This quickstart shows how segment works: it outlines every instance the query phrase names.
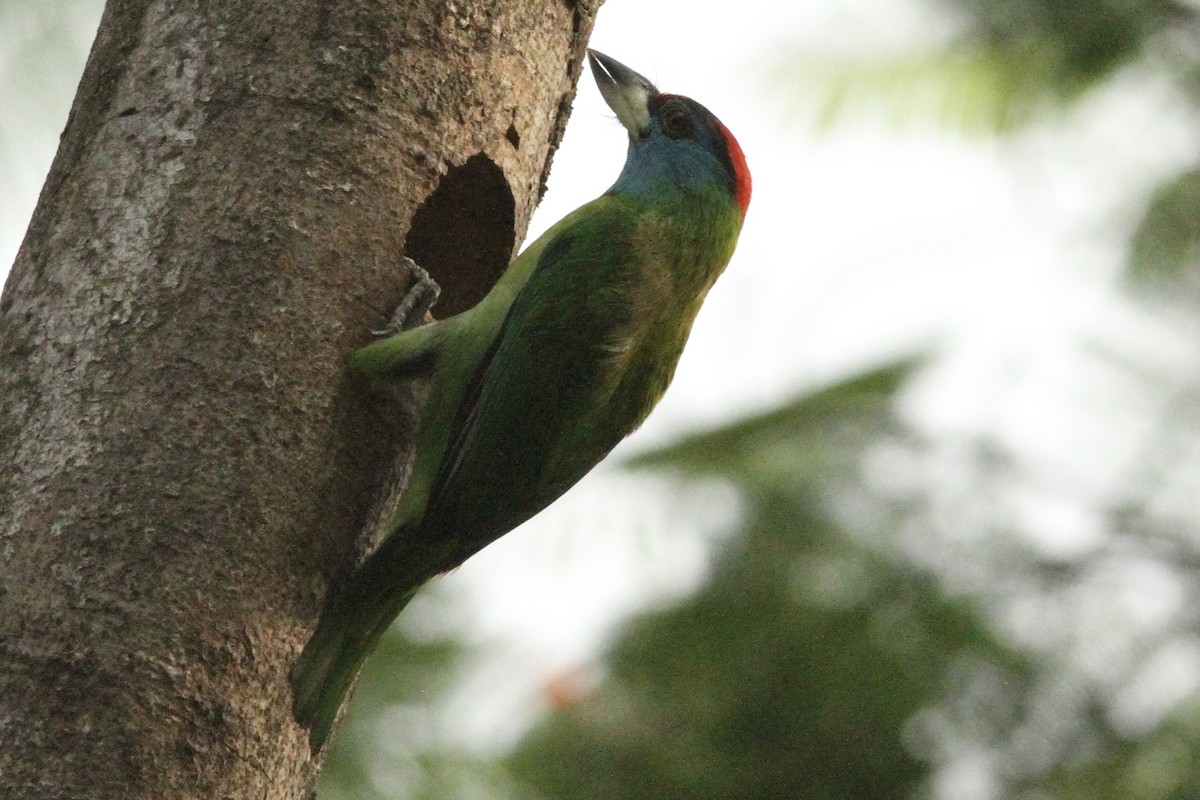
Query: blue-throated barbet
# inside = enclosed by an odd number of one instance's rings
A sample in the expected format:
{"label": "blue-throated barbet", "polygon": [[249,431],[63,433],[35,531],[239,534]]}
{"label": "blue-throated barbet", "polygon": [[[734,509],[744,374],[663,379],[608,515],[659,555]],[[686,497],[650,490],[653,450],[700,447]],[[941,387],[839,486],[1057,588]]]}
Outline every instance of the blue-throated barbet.
{"label": "blue-throated barbet", "polygon": [[333,594],[293,673],[296,719],[308,727],[314,750],[323,744],[360,665],[385,629],[423,583],[450,569],[549,505],[595,466],[622,439],[641,424],[667,388],[701,303],[732,255],[750,198],[751,180],[742,151],[729,130],[698,102],[658,91],[647,79],[605,55],[589,50],[589,60],[601,94],[630,135],[627,160],[616,182],[604,195],[565,217],[515,259],[485,298],[469,311],[388,337],[354,353],[353,367],[381,385],[425,374],[430,381],[411,477],[381,546]]}

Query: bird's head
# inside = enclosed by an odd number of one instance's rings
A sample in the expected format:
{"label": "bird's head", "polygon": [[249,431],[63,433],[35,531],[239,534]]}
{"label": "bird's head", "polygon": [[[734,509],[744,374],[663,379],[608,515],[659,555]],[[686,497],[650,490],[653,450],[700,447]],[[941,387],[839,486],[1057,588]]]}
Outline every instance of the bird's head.
{"label": "bird's head", "polygon": [[613,188],[614,192],[652,193],[660,181],[669,181],[686,191],[717,183],[725,187],[744,215],[751,196],[751,178],[743,152],[731,132],[701,104],[683,96],[660,93],[649,80],[615,60],[594,50],[588,50],[588,56],[593,74],[603,98],[629,133],[630,147],[625,168]]}

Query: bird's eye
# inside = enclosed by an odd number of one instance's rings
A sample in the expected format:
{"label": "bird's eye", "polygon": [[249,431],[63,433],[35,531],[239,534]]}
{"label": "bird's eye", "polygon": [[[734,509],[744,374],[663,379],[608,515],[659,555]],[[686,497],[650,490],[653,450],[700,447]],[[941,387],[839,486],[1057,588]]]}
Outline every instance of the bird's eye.
{"label": "bird's eye", "polygon": [[683,106],[671,104],[664,108],[661,117],[661,121],[663,132],[672,139],[678,139],[690,136],[693,130],[692,117]]}

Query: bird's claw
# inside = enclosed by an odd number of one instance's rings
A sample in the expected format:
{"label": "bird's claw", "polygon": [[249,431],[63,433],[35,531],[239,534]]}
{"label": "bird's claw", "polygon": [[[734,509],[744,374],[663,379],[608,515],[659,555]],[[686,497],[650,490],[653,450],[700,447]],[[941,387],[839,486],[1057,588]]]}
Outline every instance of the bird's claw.
{"label": "bird's claw", "polygon": [[410,258],[404,257],[401,261],[401,268],[407,275],[410,282],[405,295],[393,313],[387,325],[381,330],[371,331],[376,336],[389,336],[402,331],[414,328],[424,323],[427,313],[436,301],[440,293],[440,287],[425,270]]}

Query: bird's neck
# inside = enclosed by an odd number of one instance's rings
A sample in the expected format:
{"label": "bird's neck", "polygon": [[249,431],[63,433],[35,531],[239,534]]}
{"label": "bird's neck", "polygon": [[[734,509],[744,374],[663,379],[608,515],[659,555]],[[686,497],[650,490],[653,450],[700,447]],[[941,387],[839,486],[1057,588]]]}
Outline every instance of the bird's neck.
{"label": "bird's neck", "polygon": [[736,204],[728,189],[728,180],[716,159],[701,148],[676,148],[669,151],[655,144],[637,144],[631,143],[623,169],[608,194],[622,195],[657,204],[675,202],[687,204],[706,202]]}

